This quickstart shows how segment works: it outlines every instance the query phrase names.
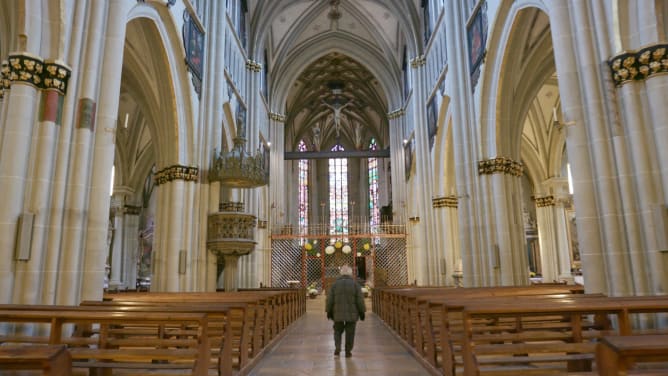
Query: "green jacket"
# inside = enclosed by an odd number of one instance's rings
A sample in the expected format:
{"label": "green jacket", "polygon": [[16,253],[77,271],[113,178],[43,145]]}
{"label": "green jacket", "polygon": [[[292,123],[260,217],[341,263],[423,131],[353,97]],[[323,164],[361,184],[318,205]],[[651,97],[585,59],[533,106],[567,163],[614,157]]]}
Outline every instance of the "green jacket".
{"label": "green jacket", "polygon": [[333,283],[327,295],[326,306],[326,312],[333,315],[333,321],[357,321],[361,315],[366,312],[363,293],[361,292],[361,288],[358,283],[353,280],[351,276],[346,275],[342,275]]}

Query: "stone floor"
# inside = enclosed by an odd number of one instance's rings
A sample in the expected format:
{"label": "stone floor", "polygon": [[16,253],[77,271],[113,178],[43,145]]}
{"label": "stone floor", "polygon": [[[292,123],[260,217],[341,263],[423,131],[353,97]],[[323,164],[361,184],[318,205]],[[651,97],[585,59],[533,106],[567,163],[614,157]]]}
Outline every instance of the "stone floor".
{"label": "stone floor", "polygon": [[287,333],[273,348],[250,372],[249,376],[269,376],[294,375],[325,376],[344,375],[385,376],[390,375],[413,376],[429,375],[428,371],[398,342],[394,336],[384,325],[379,318],[370,312],[371,302],[366,299],[367,311],[366,321],[358,321],[352,358],[345,358],[343,352],[340,357],[334,357],[332,322],[327,320],[324,309],[326,297],[320,296],[315,299],[307,299],[307,313],[290,327]]}

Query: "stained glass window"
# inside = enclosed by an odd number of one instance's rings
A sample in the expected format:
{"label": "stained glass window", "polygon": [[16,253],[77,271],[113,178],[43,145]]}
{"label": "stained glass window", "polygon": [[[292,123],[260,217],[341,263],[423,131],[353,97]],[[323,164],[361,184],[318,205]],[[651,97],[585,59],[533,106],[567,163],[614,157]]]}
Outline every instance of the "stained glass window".
{"label": "stained glass window", "polygon": [[[368,174],[369,196],[369,217],[371,226],[380,225],[380,209],[378,205],[378,173],[379,169],[378,164],[378,158],[368,158]],[[378,146],[376,140],[372,138],[369,146],[369,150],[377,150]]]}
{"label": "stained glass window", "polygon": [[[309,167],[308,160],[304,159],[300,159],[298,162],[298,178],[299,210],[299,224],[300,234],[306,234],[308,231],[308,214],[309,210],[308,199],[308,169]],[[301,139],[298,145],[298,150],[301,152],[307,151],[306,143]]]}
{"label": "stained glass window", "polygon": [[[329,158],[329,208],[330,234],[348,234],[348,180],[347,175],[348,173],[347,158]],[[337,144],[330,151],[344,151],[343,147]]]}

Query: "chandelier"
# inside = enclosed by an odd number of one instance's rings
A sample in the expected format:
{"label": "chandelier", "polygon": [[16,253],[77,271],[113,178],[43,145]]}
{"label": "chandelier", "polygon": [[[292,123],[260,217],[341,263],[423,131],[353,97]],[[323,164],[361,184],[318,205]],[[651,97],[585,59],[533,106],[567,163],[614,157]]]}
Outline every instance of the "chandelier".
{"label": "chandelier", "polygon": [[226,152],[222,151],[214,156],[213,166],[209,174],[209,181],[218,181],[224,186],[239,188],[252,188],[262,186],[267,184],[268,176],[268,172],[265,166],[265,155],[259,150],[253,155],[245,150],[246,138],[244,137],[245,119],[243,112],[240,112],[237,120],[237,137],[233,138],[234,146],[230,151]]}

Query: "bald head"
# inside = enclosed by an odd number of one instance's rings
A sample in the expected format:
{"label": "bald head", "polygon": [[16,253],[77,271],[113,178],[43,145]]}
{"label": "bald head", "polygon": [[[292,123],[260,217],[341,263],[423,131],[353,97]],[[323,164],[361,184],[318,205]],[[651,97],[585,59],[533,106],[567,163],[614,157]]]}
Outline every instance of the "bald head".
{"label": "bald head", "polygon": [[351,267],[347,265],[343,265],[340,269],[340,274],[342,275],[346,275],[351,276],[352,274],[352,269]]}

